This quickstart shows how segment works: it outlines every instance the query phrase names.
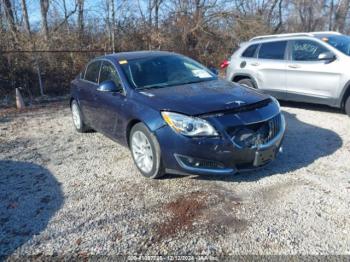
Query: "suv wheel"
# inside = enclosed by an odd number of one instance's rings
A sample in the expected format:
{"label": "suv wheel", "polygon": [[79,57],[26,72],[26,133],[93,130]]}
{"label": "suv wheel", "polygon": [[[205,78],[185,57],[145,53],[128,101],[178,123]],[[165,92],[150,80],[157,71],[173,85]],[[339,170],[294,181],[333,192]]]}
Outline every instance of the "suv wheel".
{"label": "suv wheel", "polygon": [[345,102],[345,111],[348,116],[350,116],[350,95],[349,95]]}
{"label": "suv wheel", "polygon": [[162,164],[161,156],[161,152],[159,144],[156,138],[148,129],[143,123],[137,123],[131,130],[129,140],[130,147],[133,159],[137,167],[143,176],[150,178],[159,178],[164,175],[165,171]]}
{"label": "suv wheel", "polygon": [[255,88],[254,84],[252,80],[248,78],[244,78],[246,79],[242,79],[237,82],[239,84],[243,86],[245,86],[251,88]]}

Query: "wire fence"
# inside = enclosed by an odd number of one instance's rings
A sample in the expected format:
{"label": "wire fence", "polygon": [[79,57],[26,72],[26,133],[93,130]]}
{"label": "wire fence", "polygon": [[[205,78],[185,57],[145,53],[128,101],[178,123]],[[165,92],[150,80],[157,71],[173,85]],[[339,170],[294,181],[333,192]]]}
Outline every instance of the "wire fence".
{"label": "wire fence", "polygon": [[[31,100],[36,97],[44,95],[54,96],[68,94],[71,80],[84,68],[88,61],[96,57],[112,53],[110,50],[97,49],[97,50],[63,50],[0,50],[0,86],[0,106],[14,104],[14,98],[15,88],[19,88],[25,98]],[[183,54],[198,60],[207,66],[218,67],[219,61],[217,57],[213,54],[213,50],[194,49],[192,50],[167,50]]]}
{"label": "wire fence", "polygon": [[0,66],[0,105],[9,105],[14,103],[14,92],[15,88],[19,88],[27,101],[31,101],[36,97],[44,95],[54,96],[67,94],[69,90],[70,81],[80,72],[86,63],[94,57],[106,54],[105,50],[44,50],[30,51],[26,50],[16,51],[6,50],[0,52],[0,58],[2,62]]}

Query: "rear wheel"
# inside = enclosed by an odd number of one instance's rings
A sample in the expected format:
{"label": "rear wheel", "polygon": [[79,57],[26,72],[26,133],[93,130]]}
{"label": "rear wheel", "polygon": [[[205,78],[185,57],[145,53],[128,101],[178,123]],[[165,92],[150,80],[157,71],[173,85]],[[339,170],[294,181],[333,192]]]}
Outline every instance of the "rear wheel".
{"label": "rear wheel", "polygon": [[165,174],[164,168],[162,164],[160,147],[156,137],[153,135],[143,123],[135,124],[131,130],[129,139],[132,156],[135,163],[142,175],[148,178],[159,178]]}
{"label": "rear wheel", "polygon": [[350,116],[350,94],[345,101],[345,111],[348,116]]}
{"label": "rear wheel", "polygon": [[87,132],[89,128],[84,124],[80,108],[76,100],[73,100],[71,104],[71,109],[72,113],[73,123],[77,131],[81,133]]}
{"label": "rear wheel", "polygon": [[255,88],[254,84],[252,80],[248,78],[244,78],[244,79],[239,80],[237,83],[243,86],[245,86],[251,88]]}

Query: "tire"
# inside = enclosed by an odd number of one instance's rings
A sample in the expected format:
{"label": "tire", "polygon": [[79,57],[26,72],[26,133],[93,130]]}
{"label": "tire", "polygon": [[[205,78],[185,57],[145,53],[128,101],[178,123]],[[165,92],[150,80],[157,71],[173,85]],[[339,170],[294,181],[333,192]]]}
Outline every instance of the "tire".
{"label": "tire", "polygon": [[78,132],[83,133],[87,132],[89,130],[88,126],[86,126],[83,120],[83,119],[80,108],[76,100],[73,100],[71,103],[71,108],[73,123],[75,128]]}
{"label": "tire", "polygon": [[350,94],[345,101],[345,105],[344,106],[346,114],[350,117]]}
{"label": "tire", "polygon": [[243,86],[246,86],[250,88],[255,88],[255,86],[252,80],[248,78],[244,78],[244,79],[239,80],[237,83]]}
{"label": "tire", "polygon": [[160,147],[156,137],[153,135],[143,123],[136,123],[132,128],[129,137],[129,143],[132,156],[135,164],[141,173],[145,177],[154,179],[162,177],[165,173],[165,170],[163,166]]}

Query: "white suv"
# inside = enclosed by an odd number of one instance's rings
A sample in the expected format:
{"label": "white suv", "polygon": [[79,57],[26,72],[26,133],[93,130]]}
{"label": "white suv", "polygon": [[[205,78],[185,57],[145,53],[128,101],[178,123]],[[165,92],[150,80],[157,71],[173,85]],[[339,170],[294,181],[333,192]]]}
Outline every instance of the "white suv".
{"label": "white suv", "polygon": [[[312,33],[301,33],[263,36],[256,37],[247,42],[243,43],[240,47],[232,56],[229,62],[226,73],[226,79],[232,81],[261,90],[283,100],[307,102],[325,104],[331,106],[345,109],[346,113],[350,116],[350,37],[334,32],[316,32]],[[226,67],[224,63],[222,67]]]}

